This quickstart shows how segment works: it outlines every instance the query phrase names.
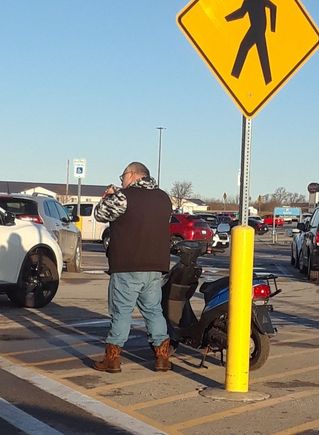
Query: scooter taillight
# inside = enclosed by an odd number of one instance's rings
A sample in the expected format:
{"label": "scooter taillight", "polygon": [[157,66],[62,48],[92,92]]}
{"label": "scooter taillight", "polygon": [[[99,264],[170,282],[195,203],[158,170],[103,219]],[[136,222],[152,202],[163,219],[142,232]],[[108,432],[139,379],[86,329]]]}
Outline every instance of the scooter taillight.
{"label": "scooter taillight", "polygon": [[268,299],[271,294],[270,286],[264,283],[260,283],[253,286],[253,299]]}
{"label": "scooter taillight", "polygon": [[319,245],[319,231],[317,231],[315,238],[315,243],[318,247]]}
{"label": "scooter taillight", "polygon": [[38,215],[32,215],[20,214],[20,215],[15,216],[21,220],[31,221],[32,222],[38,224],[43,224],[43,222],[42,218]]}

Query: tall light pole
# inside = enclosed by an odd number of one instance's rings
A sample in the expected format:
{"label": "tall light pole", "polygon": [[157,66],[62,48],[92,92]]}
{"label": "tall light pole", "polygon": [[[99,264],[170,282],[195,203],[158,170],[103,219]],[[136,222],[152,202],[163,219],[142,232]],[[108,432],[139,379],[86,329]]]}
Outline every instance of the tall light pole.
{"label": "tall light pole", "polygon": [[158,172],[157,183],[159,187],[160,185],[160,176],[161,160],[161,156],[162,138],[162,131],[167,128],[163,127],[157,127],[157,128],[159,131],[159,147],[158,164]]}

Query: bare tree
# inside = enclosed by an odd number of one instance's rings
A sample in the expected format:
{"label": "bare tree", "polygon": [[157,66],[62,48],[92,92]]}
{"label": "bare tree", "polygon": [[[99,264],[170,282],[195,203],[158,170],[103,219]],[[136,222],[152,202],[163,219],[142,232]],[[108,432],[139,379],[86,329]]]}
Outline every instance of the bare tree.
{"label": "bare tree", "polygon": [[176,204],[177,208],[181,208],[183,203],[186,200],[191,197],[192,193],[192,183],[187,181],[179,182],[177,181],[173,183],[173,186],[170,192],[171,196],[174,197]]}
{"label": "bare tree", "polygon": [[291,205],[293,204],[306,202],[306,200],[305,195],[304,195],[297,193],[289,193],[289,204]]}
{"label": "bare tree", "polygon": [[271,196],[271,200],[277,203],[278,205],[287,204],[289,195],[289,192],[283,187],[278,187],[275,191]]}
{"label": "bare tree", "polygon": [[291,206],[295,204],[306,202],[305,196],[301,194],[297,193],[293,193],[287,192],[284,187],[280,187],[275,190],[275,192],[271,194],[267,194],[262,196],[260,195],[253,205],[258,209],[260,213],[273,211],[272,210],[276,207],[280,206],[285,205]]}

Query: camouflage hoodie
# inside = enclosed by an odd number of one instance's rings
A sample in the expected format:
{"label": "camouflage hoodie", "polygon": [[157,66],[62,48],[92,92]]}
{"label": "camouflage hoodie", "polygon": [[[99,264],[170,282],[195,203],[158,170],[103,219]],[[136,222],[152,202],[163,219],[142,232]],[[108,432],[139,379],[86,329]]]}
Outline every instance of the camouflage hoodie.
{"label": "camouflage hoodie", "polygon": [[[96,220],[100,222],[111,222],[116,220],[120,215],[124,214],[127,208],[127,199],[124,193],[120,187],[112,186],[115,191],[115,193],[107,196],[106,198],[102,198],[96,207],[94,213]],[[151,177],[144,177],[131,184],[128,188],[136,188],[153,189],[158,188],[157,184],[155,179]]]}

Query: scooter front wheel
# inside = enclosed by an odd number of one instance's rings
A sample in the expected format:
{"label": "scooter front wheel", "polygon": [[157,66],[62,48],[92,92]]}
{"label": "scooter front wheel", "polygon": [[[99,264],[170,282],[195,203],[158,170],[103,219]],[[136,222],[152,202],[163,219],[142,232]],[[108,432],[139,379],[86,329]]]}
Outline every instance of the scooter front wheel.
{"label": "scooter front wheel", "polygon": [[258,369],[263,366],[268,358],[270,349],[270,341],[268,335],[261,334],[255,325],[252,325],[251,335],[250,340],[251,343],[250,348],[250,370],[254,370]]}

